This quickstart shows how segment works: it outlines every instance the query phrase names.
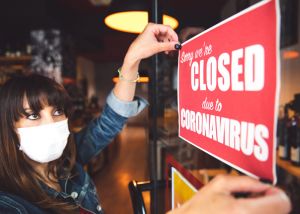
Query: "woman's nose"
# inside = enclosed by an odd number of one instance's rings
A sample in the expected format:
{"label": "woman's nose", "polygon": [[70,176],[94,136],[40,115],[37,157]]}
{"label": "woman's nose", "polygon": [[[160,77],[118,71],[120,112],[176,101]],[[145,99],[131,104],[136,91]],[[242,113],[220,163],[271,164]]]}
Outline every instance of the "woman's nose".
{"label": "woman's nose", "polygon": [[42,119],[42,123],[43,125],[48,124],[56,122],[55,121],[52,115],[50,114],[51,115],[46,114],[48,115],[44,115],[44,117]]}

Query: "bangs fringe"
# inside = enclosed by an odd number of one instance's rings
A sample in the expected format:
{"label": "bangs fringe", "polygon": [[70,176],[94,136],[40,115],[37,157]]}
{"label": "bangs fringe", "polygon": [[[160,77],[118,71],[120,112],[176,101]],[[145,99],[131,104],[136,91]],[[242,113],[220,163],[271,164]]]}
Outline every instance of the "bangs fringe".
{"label": "bangs fringe", "polygon": [[30,75],[32,76],[16,78],[12,85],[15,85],[14,90],[16,96],[12,96],[16,99],[14,100],[16,109],[12,109],[12,115],[15,121],[18,121],[23,115],[27,115],[23,105],[25,97],[31,110],[37,113],[41,111],[47,105],[63,109],[67,117],[69,117],[71,110],[71,100],[69,96],[63,87],[53,80],[44,77],[39,75]]}

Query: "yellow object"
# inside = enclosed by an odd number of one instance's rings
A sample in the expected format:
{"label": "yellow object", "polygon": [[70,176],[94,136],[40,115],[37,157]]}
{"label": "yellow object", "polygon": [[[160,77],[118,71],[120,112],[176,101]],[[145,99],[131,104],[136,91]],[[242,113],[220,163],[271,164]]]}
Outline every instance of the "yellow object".
{"label": "yellow object", "polygon": [[179,172],[174,168],[172,168],[172,209],[179,207],[184,203],[190,199],[197,191],[187,179]]}
{"label": "yellow object", "polygon": [[[115,30],[131,33],[141,33],[144,29],[148,22],[148,12],[144,11],[124,11],[126,12],[122,12],[114,13],[106,17],[104,21],[107,26]],[[170,16],[166,15],[163,15],[163,24],[168,25],[170,25],[175,30],[178,26],[178,21],[174,18]]]}

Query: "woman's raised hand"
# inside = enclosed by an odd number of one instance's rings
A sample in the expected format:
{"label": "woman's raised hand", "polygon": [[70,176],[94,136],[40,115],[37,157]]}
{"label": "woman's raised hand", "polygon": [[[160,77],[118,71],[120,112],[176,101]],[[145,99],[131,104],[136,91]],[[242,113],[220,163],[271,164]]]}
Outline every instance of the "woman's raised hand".
{"label": "woman's raised hand", "polygon": [[149,57],[157,53],[162,52],[169,53],[167,52],[175,50],[175,45],[178,44],[179,46],[178,37],[175,31],[171,27],[166,25],[149,23],[145,28],[143,32],[133,41],[128,50],[123,63],[128,63],[133,65],[138,64],[141,60]]}
{"label": "woman's raised hand", "polygon": [[138,76],[138,69],[140,61],[157,53],[161,52],[165,52],[167,53],[176,49],[175,44],[177,47],[177,49],[181,47],[178,42],[178,37],[174,30],[169,26],[158,24],[149,23],[145,28],[143,32],[134,40],[130,46],[124,59],[123,64],[121,68],[120,73],[123,79],[116,84],[114,90],[114,94],[120,99],[124,101],[132,101],[135,93],[135,83]]}

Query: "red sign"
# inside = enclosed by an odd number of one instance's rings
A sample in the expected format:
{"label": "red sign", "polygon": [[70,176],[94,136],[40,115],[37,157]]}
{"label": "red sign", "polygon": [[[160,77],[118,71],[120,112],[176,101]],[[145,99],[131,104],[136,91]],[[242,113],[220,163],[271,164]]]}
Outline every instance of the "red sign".
{"label": "red sign", "polygon": [[279,11],[278,2],[274,0],[265,0],[235,15],[198,35],[184,43],[179,54],[178,70],[179,80],[178,98],[179,110],[179,136],[183,139],[224,162],[251,176],[265,179],[276,182],[275,164],[276,126],[277,110],[279,94]]}

